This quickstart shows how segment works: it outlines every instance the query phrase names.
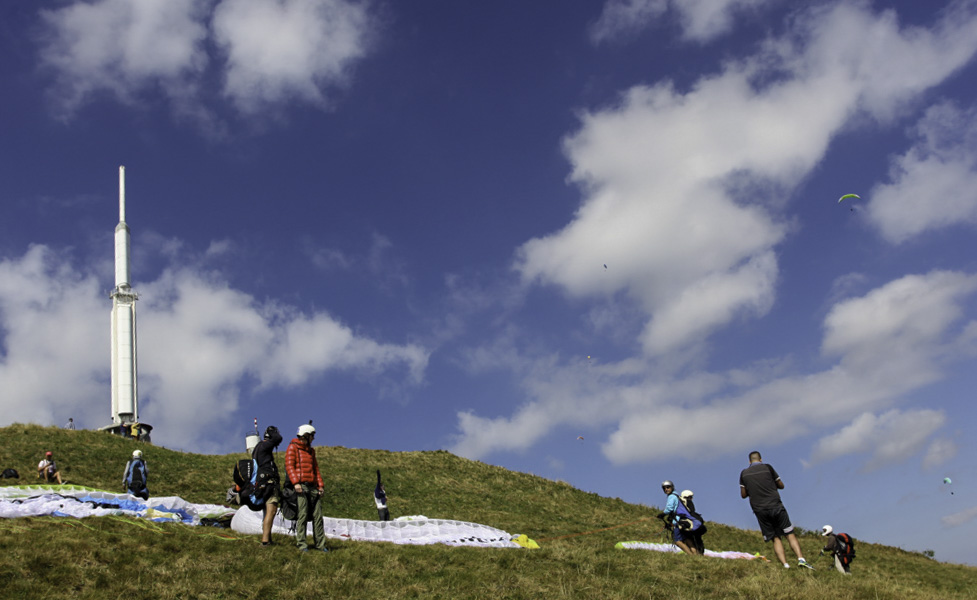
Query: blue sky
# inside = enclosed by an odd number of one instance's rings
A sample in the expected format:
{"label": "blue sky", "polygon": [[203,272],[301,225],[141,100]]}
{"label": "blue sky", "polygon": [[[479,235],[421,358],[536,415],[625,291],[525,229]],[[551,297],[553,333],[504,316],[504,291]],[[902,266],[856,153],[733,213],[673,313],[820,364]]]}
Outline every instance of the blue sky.
{"label": "blue sky", "polygon": [[796,525],[814,530],[827,522],[862,539],[935,552],[939,560],[977,564],[977,468],[973,463],[977,340],[977,1],[787,2],[783,0],[608,0],[601,2],[250,0],[10,0],[0,10],[0,196],[0,401],[2,421],[99,427],[109,422],[109,320],[118,165],[125,165],[134,288],[138,293],[139,411],[162,446],[212,454],[238,451],[253,418],[289,431],[313,418],[322,444],[397,450],[442,449],[634,502],[660,506],[662,478],[693,491],[707,519],[755,529],[748,503],[738,498],[737,476],[757,448],[785,479],[784,500]]}

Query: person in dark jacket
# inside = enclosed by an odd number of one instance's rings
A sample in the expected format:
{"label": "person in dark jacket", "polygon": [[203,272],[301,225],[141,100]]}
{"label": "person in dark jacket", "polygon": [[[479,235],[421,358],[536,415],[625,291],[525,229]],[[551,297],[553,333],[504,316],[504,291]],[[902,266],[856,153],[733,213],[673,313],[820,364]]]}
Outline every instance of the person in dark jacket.
{"label": "person in dark jacket", "polygon": [[283,439],[277,427],[269,426],[266,430],[262,441],[257,444],[252,452],[252,457],[256,463],[255,495],[259,500],[263,498],[262,545],[272,545],[271,533],[272,525],[279,506],[281,502],[280,477],[274,458],[274,450],[279,446]]}

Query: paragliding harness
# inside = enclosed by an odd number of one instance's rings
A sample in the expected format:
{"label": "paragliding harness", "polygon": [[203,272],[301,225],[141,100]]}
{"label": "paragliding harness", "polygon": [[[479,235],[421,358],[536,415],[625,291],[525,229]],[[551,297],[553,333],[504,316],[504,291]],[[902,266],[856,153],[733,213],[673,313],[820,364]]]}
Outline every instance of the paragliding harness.
{"label": "paragliding harness", "polygon": [[[703,554],[705,549],[702,537],[708,530],[704,519],[701,514],[695,510],[694,503],[690,497],[688,502],[680,498],[680,501],[691,518],[680,517],[679,526],[683,532],[687,531],[692,533],[692,541],[699,553]],[[698,522],[698,527],[694,524]]]}
{"label": "paragliding harness", "polygon": [[6,468],[8,469],[3,470],[2,474],[0,474],[0,478],[6,479],[9,478],[19,478],[19,474],[15,469],[11,468]]}
{"label": "paragliding harness", "polygon": [[691,499],[687,503],[680,498],[680,502],[689,516],[687,517],[680,515],[679,527],[683,531],[693,531],[700,536],[704,534],[708,531],[705,521],[701,514],[697,512]]}
{"label": "paragliding harness", "polygon": [[278,483],[278,474],[276,469],[259,469],[255,459],[244,459],[237,462],[233,474],[236,490],[234,495],[238,503],[246,506],[254,511],[261,510],[269,497],[274,493],[275,487]]}
{"label": "paragliding harness", "polygon": [[294,486],[286,472],[286,478],[284,483],[281,488],[281,501],[279,505],[279,512],[284,520],[292,522],[289,531],[289,535],[294,534],[295,530],[298,513],[298,494],[295,490]]}
{"label": "paragliding harness", "polygon": [[835,554],[838,558],[843,566],[847,569],[851,562],[855,557],[856,553],[855,552],[854,540],[846,533],[837,533],[836,537]]}
{"label": "paragliding harness", "polygon": [[125,483],[127,490],[135,495],[137,495],[147,488],[147,479],[146,466],[144,460],[140,458],[135,458],[130,461]]}
{"label": "paragliding harness", "polygon": [[[673,512],[662,512],[657,517],[663,521],[663,527],[662,536],[671,542],[673,528],[677,526],[680,531],[684,534],[695,534],[688,536],[690,540],[700,538],[706,531],[705,523],[701,516],[688,507],[681,499],[678,495],[673,493],[669,495],[675,495],[679,500],[678,508]],[[678,515],[678,521],[674,524],[674,518]]]}
{"label": "paragliding harness", "polygon": [[251,481],[253,477],[256,464],[254,460],[248,459],[244,459],[238,461],[235,465],[232,474],[235,485],[228,491],[228,500],[239,505],[246,505],[246,500],[251,491]]}

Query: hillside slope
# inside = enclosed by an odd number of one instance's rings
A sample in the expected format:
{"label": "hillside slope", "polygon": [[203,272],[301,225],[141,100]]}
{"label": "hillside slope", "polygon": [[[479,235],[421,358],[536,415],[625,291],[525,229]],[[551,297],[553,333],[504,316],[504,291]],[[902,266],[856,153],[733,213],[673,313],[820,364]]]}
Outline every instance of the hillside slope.
{"label": "hillside slope", "polygon": [[[455,598],[781,598],[797,600],[837,598],[975,598],[976,568],[939,563],[918,554],[859,540],[853,578],[843,578],[822,558],[817,572],[786,571],[774,563],[692,557],[637,550],[614,550],[614,542],[625,540],[661,541],[654,509],[580,491],[568,485],[458,457],[446,452],[405,452],[319,447],[318,451],[327,486],[324,511],[328,516],[376,519],[372,498],[376,469],[382,470],[393,516],[414,514],[476,522],[527,535],[541,543],[540,551],[404,546],[331,541],[329,555],[299,555],[282,536],[273,548],[261,548],[256,539],[219,529],[150,524],[122,518],[0,520],[0,588],[4,598],[316,598],[320,597]],[[76,484],[120,492],[122,468],[135,447],[143,450],[151,471],[150,491],[155,496],[176,495],[197,503],[222,503],[234,462],[244,455],[209,456],[178,452],[96,432],[14,425],[0,429],[0,468],[14,467],[29,484],[45,449],[54,451],[63,475]],[[710,522],[705,544],[709,549],[773,553],[758,534]],[[809,560],[817,557],[821,537],[808,533],[799,538]]]}

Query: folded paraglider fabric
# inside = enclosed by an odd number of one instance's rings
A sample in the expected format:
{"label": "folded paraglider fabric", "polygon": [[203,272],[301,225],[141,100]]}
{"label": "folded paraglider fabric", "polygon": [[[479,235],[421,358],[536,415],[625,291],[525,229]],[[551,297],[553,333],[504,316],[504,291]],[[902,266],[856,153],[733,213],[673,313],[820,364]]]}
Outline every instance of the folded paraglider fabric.
{"label": "folded paraglider fabric", "polygon": [[190,525],[199,525],[202,519],[215,519],[232,514],[234,510],[220,505],[202,504],[192,504],[178,497],[152,497],[147,501],[128,494],[120,494],[83,487],[66,485],[62,486],[22,486],[0,487],[0,518],[11,518],[34,516],[56,516],[81,518],[93,516],[123,515],[168,522],[178,522]]}
{"label": "folded paraglider fabric", "polygon": [[[679,548],[672,544],[655,543],[636,541],[627,541],[615,543],[615,548],[620,549],[638,549],[677,553],[682,552]],[[763,558],[756,555],[743,552],[731,551],[722,551],[718,552],[706,549],[704,555],[706,556],[729,559],[743,559],[750,560],[756,558]]]}
{"label": "folded paraglider fabric", "polygon": [[[416,545],[439,544],[458,546],[518,548],[523,546],[512,540],[514,536],[502,530],[481,524],[452,520],[415,517],[408,520],[374,521],[324,517],[323,521],[325,534],[328,538],[358,541],[391,542],[397,544],[411,544]],[[262,514],[242,507],[231,520],[231,528],[236,532],[248,534],[260,534]],[[279,513],[274,520],[272,529],[273,533],[288,535],[293,522],[284,520]],[[311,530],[312,524],[306,525]]]}

